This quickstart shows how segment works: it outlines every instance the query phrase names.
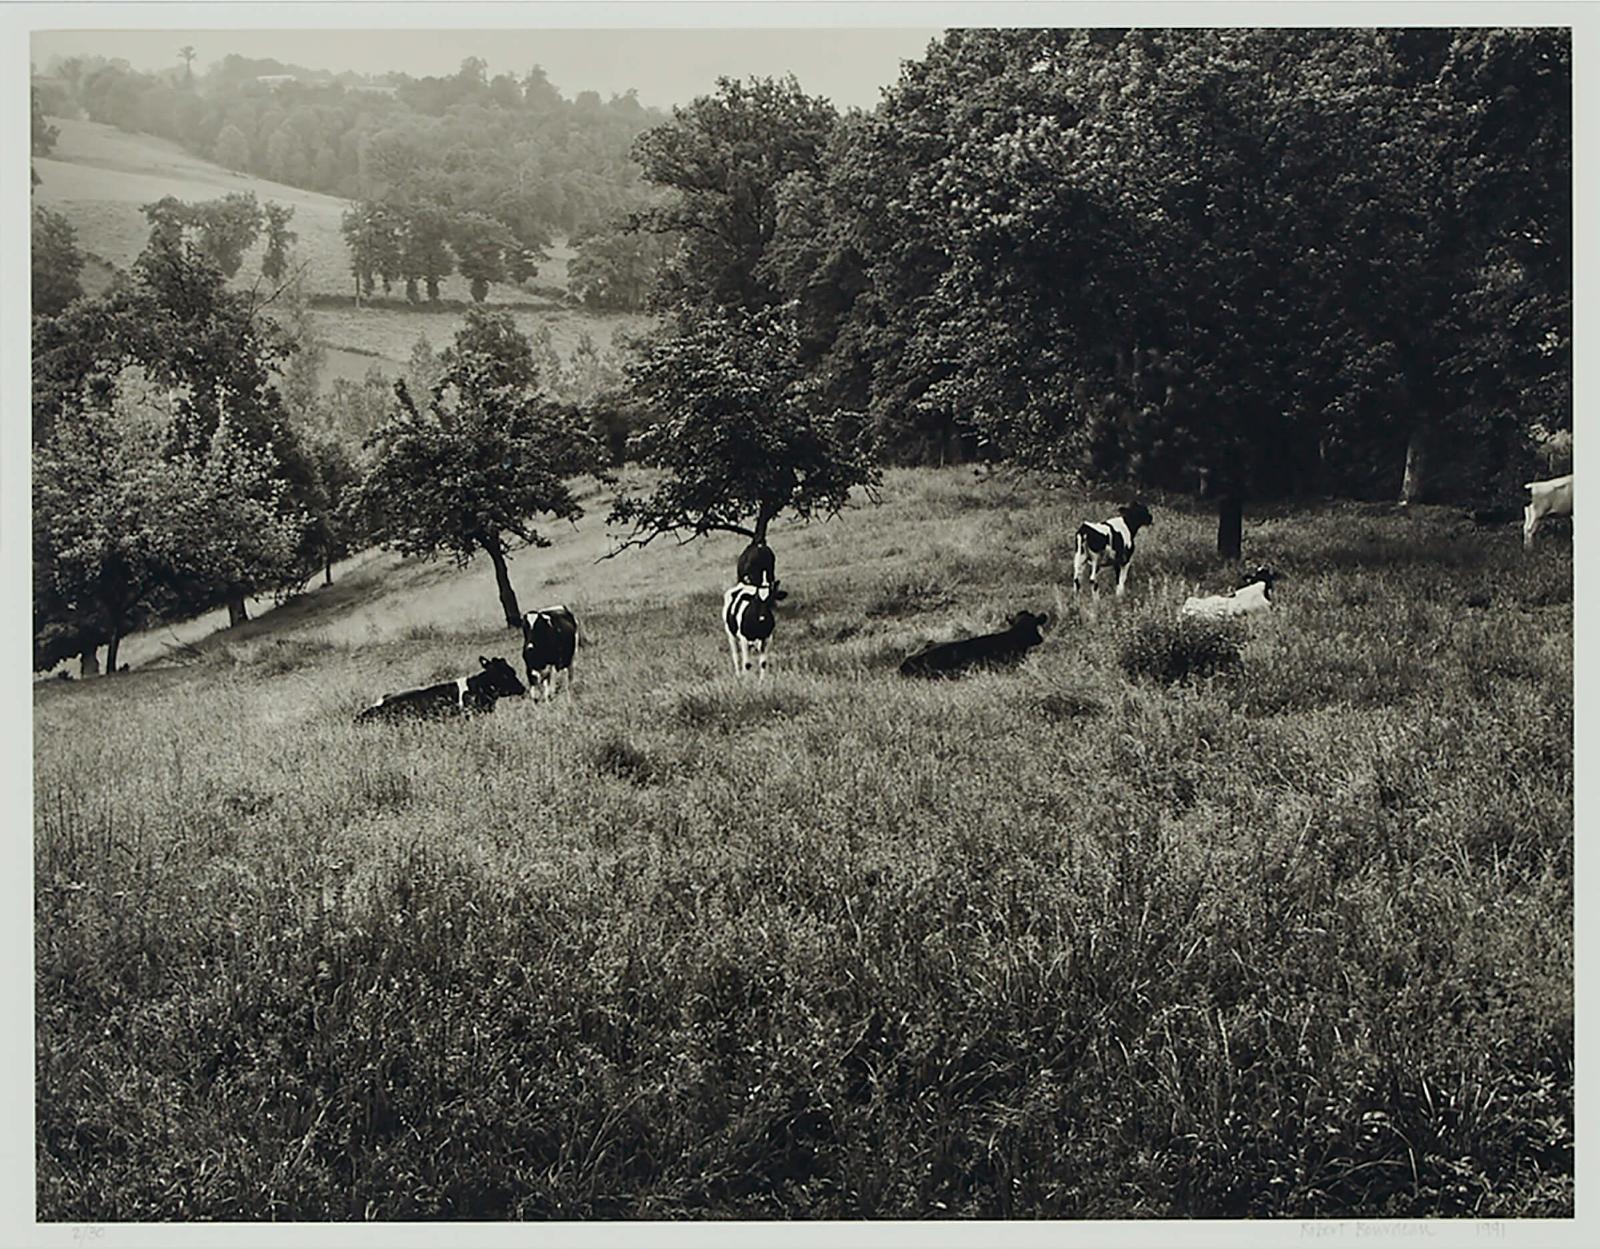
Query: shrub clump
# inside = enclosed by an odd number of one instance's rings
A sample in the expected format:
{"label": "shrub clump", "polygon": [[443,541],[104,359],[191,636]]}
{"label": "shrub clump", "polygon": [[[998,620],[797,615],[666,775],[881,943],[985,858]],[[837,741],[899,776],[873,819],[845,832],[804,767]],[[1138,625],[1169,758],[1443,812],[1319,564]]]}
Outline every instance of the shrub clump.
{"label": "shrub clump", "polygon": [[625,780],[637,785],[649,785],[655,777],[655,769],[648,755],[623,736],[613,735],[598,743],[591,751],[591,760],[599,773]]}
{"label": "shrub clump", "polygon": [[1169,685],[1217,675],[1237,673],[1242,667],[1243,629],[1236,623],[1184,618],[1175,622],[1146,620],[1124,641],[1119,659],[1122,668],[1131,678],[1154,680]]}

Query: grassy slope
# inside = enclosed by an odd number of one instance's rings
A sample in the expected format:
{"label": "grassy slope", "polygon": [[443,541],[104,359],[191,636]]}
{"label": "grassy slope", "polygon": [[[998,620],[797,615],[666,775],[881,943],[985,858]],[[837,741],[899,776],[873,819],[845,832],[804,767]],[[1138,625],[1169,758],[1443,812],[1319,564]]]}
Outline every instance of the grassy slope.
{"label": "grassy slope", "polygon": [[[1208,518],[1160,506],[1124,604],[1064,601],[1072,523],[1107,503],[954,472],[892,474],[882,507],[774,537],[790,600],[766,682],[734,680],[715,618],[737,541],[649,549],[594,566],[605,537],[591,520],[512,566],[526,605],[565,599],[584,621],[575,697],[460,723],[356,732],[349,716],[377,693],[463,670],[480,653],[512,654],[485,569],[374,561],[342,583],[205,647],[194,664],[35,691],[39,1197],[41,1218],[663,1216],[1570,1214],[1572,1209],[1572,620],[1570,547],[1559,537],[1524,559],[1514,533],[1342,507],[1255,521],[1246,544],[1285,571],[1281,615],[1254,630],[1244,680],[1169,691],[1128,681],[1115,661],[1120,640],[1140,621],[1166,618],[1207,573]],[[907,649],[1028,605],[1064,615],[1023,670],[950,685],[907,684],[891,667]]]}
{"label": "grassy slope", "polygon": [[[34,202],[63,214],[77,231],[81,249],[125,270],[148,239],[148,224],[139,208],[169,194],[188,201],[210,200],[239,190],[293,207],[297,262],[308,264],[308,288],[314,296],[350,299],[351,281],[340,223],[348,201],[232,172],[191,155],[170,141],[81,120],[51,119],[61,132],[53,157],[33,160],[42,182],[34,191]],[[405,363],[417,338],[425,333],[436,348],[446,345],[460,326],[470,294],[465,280],[453,275],[440,285],[446,305],[439,308],[318,306],[312,317],[329,350],[323,382],[339,377],[358,380],[374,365],[387,376]],[[569,355],[581,332],[588,332],[600,347],[609,344],[616,329],[637,330],[647,319],[627,314],[598,315],[532,299],[514,287],[492,288],[489,303],[525,304],[512,312],[525,334],[548,325],[558,350]],[[533,283],[537,286],[564,288],[571,249],[558,241]],[[248,286],[256,282],[261,242],[235,277],[235,285]]]}

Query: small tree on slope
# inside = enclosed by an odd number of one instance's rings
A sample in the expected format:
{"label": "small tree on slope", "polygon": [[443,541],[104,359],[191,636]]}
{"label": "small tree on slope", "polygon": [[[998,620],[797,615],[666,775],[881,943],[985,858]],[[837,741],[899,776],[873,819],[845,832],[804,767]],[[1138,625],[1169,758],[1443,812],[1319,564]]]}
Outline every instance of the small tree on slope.
{"label": "small tree on slope", "polygon": [[651,494],[618,496],[610,521],[631,527],[631,534],[612,554],[670,532],[689,540],[718,530],[765,540],[770,521],[786,510],[805,520],[836,515],[856,487],[872,491],[879,479],[876,467],[858,439],[852,414],[828,408],[799,365],[792,313],[782,308],[753,315],[740,312],[684,312],[671,333],[657,339],[629,373],[642,408],[657,418],[630,440],[630,457],[666,472]]}
{"label": "small tree on slope", "polygon": [[517,628],[522,614],[508,574],[509,537],[540,547],[549,543],[532,525],[541,514],[572,521],[583,515],[567,479],[598,467],[597,447],[571,411],[539,395],[529,345],[507,314],[473,310],[443,359],[444,373],[423,408],[417,405],[404,381],[396,381],[397,410],[368,442],[376,448],[376,460],[358,492],[358,504],[374,536],[395,550],[431,557],[446,553],[461,565],[483,551],[492,561],[506,625]]}

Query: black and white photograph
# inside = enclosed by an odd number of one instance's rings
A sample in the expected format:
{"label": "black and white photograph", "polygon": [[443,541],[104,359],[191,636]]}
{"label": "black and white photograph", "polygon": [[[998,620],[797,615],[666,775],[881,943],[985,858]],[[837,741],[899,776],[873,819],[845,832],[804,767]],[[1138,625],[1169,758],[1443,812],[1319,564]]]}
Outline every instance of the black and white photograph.
{"label": "black and white photograph", "polygon": [[[8,1244],[533,1244],[564,1237],[817,1243],[1286,1244],[1388,1237],[1455,1245],[1596,1244],[1579,1131],[1583,916],[1575,801],[1575,556],[1576,398],[1596,392],[1578,256],[1592,269],[1595,12],[1583,5],[792,5],[21,5],[8,16],[2,544],[19,687],[24,603],[31,603],[31,685],[11,724]],[[393,1239],[328,1240],[373,1223]],[[29,164],[19,149],[25,54]]]}

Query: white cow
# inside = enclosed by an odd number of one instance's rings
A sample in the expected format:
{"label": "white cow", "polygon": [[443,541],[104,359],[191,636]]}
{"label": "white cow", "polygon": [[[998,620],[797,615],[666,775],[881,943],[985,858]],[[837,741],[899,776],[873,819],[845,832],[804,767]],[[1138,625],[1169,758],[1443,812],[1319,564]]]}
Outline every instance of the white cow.
{"label": "white cow", "polygon": [[1262,567],[1256,570],[1245,584],[1230,594],[1187,598],[1181,610],[1181,616],[1208,619],[1221,619],[1265,613],[1272,608],[1271,589],[1278,575],[1268,568]]}
{"label": "white cow", "polygon": [[1572,516],[1572,492],[1573,474],[1569,474],[1554,479],[1524,483],[1531,494],[1530,502],[1525,506],[1523,531],[1525,548],[1532,549],[1535,534],[1541,521],[1547,516]]}

